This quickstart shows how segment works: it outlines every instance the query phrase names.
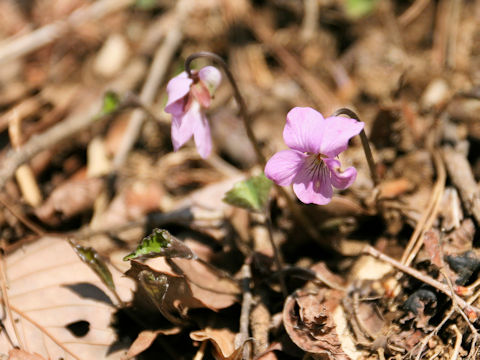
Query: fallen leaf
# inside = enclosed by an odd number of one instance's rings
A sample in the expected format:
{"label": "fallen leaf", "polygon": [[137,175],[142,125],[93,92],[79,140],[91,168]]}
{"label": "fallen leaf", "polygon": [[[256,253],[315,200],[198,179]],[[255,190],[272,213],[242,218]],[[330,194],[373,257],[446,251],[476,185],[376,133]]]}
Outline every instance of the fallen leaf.
{"label": "fallen leaf", "polygon": [[246,180],[236,183],[231,190],[226,193],[223,201],[231,205],[253,211],[260,211],[266,207],[270,190],[273,184],[271,180],[267,179],[263,173],[260,175],[251,177]]}
{"label": "fallen leaf", "polygon": [[[20,337],[19,342],[12,326],[12,320],[8,313],[2,314],[6,331],[0,332],[0,348],[6,351],[11,347],[6,334],[16,343],[25,345],[30,352],[34,352],[46,358],[83,359],[95,359],[99,358],[116,359],[122,355],[121,351],[116,351],[111,347],[117,340],[115,332],[110,326],[113,314],[117,311],[109,290],[92,270],[84,263],[79,258],[66,240],[47,237],[41,239],[18,250],[5,259],[5,269],[7,277],[9,303],[14,317],[13,321]],[[116,269],[110,268],[120,299],[129,302],[134,285],[132,281],[123,277]]]}
{"label": "fallen leaf", "polygon": [[159,335],[174,335],[179,333],[182,329],[175,327],[170,329],[164,330],[165,329],[157,330],[145,330],[139,333],[139,334],[128,350],[126,356],[127,359],[130,359],[138,355],[150,347],[155,340]]}
{"label": "fallen leaf", "polygon": [[440,236],[437,230],[432,229],[424,232],[424,243],[425,249],[429,256],[430,262],[439,268],[442,268],[444,265],[442,251],[440,243]]}
{"label": "fallen leaf", "polygon": [[334,310],[338,306],[342,292],[328,289],[320,289],[317,291],[312,291],[300,290],[291,295],[286,299],[283,311],[283,318],[284,326],[288,335],[295,344],[304,351],[316,354],[321,354],[333,360],[345,360],[350,358],[343,350],[336,330],[336,326],[333,317]]}
{"label": "fallen leaf", "polygon": [[87,178],[79,180],[68,180],[56,188],[50,195],[43,205],[35,210],[35,214],[45,223],[51,225],[57,225],[63,219],[68,219],[75,215],[92,208],[94,202],[102,190],[105,182],[100,178]]}

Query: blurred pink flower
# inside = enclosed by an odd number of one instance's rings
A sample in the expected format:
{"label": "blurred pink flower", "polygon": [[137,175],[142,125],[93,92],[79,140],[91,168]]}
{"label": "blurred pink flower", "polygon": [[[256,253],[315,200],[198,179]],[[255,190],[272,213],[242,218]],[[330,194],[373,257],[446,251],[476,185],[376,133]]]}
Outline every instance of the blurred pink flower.
{"label": "blurred pink flower", "polygon": [[165,112],[172,114],[171,138],[175,152],[188,141],[193,135],[198,152],[202,158],[207,158],[211,151],[212,145],[209,123],[205,115],[205,110],[210,106],[213,95],[221,80],[221,74],[219,70],[211,66],[207,66],[197,72],[193,72],[190,78],[185,71],[170,80],[167,86],[168,101],[165,108]]}
{"label": "blurred pink flower", "polygon": [[360,133],[364,126],[364,122],[359,122],[353,119],[341,116],[333,116],[325,119],[320,113],[311,108],[295,107],[287,115],[287,121],[283,133],[284,141],[290,149],[277,152],[267,163],[265,169],[265,176],[279,185],[287,186],[293,183],[293,191],[302,202],[323,205],[330,202],[333,194],[332,186],[339,189],[345,189],[353,183],[357,174],[355,167],[350,167],[340,172],[340,162],[334,158],[347,149],[349,139]]}

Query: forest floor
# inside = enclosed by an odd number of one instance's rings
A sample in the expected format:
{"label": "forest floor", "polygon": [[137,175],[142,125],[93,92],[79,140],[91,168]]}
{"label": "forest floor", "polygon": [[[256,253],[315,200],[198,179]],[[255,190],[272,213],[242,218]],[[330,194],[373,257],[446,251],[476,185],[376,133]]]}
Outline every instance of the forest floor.
{"label": "forest floor", "polygon": [[[0,2],[0,232],[1,359],[103,359],[479,359],[480,275],[480,241],[476,230],[480,222],[480,0],[201,0],[4,0]],[[359,136],[355,136],[340,157],[342,168],[355,166],[357,179],[347,190],[336,191],[327,205],[302,204],[290,187],[273,186],[262,174],[265,159],[286,148],[282,135],[287,113],[294,107],[312,107],[327,117],[340,108],[352,109],[364,124],[375,164],[370,168]],[[171,115],[165,112],[168,81],[184,70],[184,59],[203,50],[221,56],[236,80],[247,110],[244,114],[225,72],[206,115],[210,123],[213,149],[209,157],[201,158],[192,140],[174,153],[170,133]],[[192,61],[193,69],[219,64],[204,57]],[[245,128],[245,114],[253,132]]]}

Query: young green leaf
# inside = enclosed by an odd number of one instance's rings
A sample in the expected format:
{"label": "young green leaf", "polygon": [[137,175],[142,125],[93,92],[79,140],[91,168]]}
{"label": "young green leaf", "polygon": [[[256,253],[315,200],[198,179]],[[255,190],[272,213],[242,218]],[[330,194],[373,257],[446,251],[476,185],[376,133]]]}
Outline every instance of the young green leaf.
{"label": "young green leaf", "polygon": [[102,107],[100,115],[102,115],[101,116],[110,114],[114,112],[118,109],[119,106],[121,101],[119,95],[116,93],[112,91],[108,91],[104,94]]}
{"label": "young green leaf", "polygon": [[168,258],[177,258],[196,259],[196,256],[189,247],[169,233],[167,230],[161,229],[154,229],[152,234],[144,238],[138,246],[136,250],[123,258],[124,261],[140,258],[149,258],[161,256],[164,256]]}
{"label": "young green leaf", "polygon": [[347,13],[350,17],[355,18],[359,18],[367,15],[371,13],[375,8],[379,0],[347,0],[345,4]]}
{"label": "young green leaf", "polygon": [[255,176],[243,181],[236,183],[232,189],[225,194],[223,201],[231,205],[253,211],[262,211],[266,206],[270,189],[272,185],[272,181],[266,178],[263,172],[261,175]]}
{"label": "young green leaf", "polygon": [[81,260],[87,264],[100,278],[105,285],[114,293],[116,293],[115,285],[113,281],[112,275],[105,262],[96,251],[96,250],[90,247],[87,248],[80,245],[76,244],[72,241],[70,242],[74,250]]}

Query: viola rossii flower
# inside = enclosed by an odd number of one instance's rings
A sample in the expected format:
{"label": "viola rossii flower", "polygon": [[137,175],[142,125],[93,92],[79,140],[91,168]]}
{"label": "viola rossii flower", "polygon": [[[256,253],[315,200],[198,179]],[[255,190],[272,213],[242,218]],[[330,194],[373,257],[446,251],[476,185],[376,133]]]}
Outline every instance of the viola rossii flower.
{"label": "viola rossii flower", "polygon": [[364,127],[364,123],[342,116],[333,116],[325,119],[320,113],[311,108],[295,107],[287,115],[287,121],[283,133],[284,141],[290,149],[277,152],[267,163],[265,169],[265,175],[279,185],[284,186],[293,184],[293,189],[298,198],[305,203],[314,203],[320,205],[329,203],[333,194],[332,186],[339,189],[347,189],[354,181],[357,174],[355,167],[350,167],[341,172],[340,163],[336,158],[340,153],[347,149],[349,139],[359,134]]}
{"label": "viola rossii flower", "polygon": [[172,115],[171,137],[175,152],[188,141],[193,135],[197,149],[200,155],[205,158],[211,153],[212,145],[209,123],[205,115],[205,110],[210,106],[213,95],[221,80],[221,74],[219,70],[211,66],[207,66],[198,71],[192,71],[190,78],[185,71],[171,79],[167,85],[168,101],[165,108],[166,112]]}

